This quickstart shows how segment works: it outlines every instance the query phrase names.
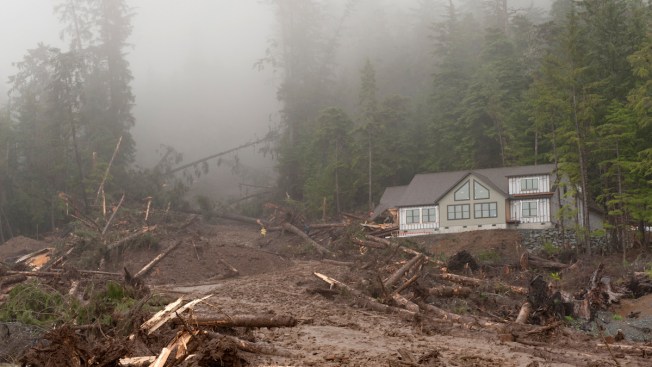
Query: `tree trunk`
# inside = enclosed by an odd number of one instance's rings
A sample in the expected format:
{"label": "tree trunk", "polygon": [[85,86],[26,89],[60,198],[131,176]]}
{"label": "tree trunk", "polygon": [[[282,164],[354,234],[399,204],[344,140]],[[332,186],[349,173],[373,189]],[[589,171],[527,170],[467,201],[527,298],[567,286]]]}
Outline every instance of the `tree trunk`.
{"label": "tree trunk", "polygon": [[322,246],[311,238],[308,235],[291,224],[286,222],[282,224],[283,228],[299,236],[304,239],[310,244],[322,255],[332,255],[331,251]]}
{"label": "tree trunk", "polygon": [[242,315],[240,316],[232,316],[212,318],[193,318],[188,323],[194,326],[228,327],[266,328],[279,327],[293,327],[298,324],[298,320],[291,316],[287,316],[279,315],[275,316],[265,315]]}
{"label": "tree trunk", "polygon": [[588,177],[585,144],[585,138],[584,129],[577,115],[578,111],[576,90],[573,86],[572,96],[573,116],[576,132],[578,155],[578,160],[580,171],[581,199],[582,227],[580,234],[580,238],[583,245],[589,255],[591,254],[590,231],[589,209],[588,202]]}
{"label": "tree trunk", "polygon": [[[560,186],[561,178],[560,180],[559,163],[559,159],[557,150],[556,139],[556,127],[553,121],[551,124],[551,128],[552,140],[551,138],[554,159],[555,173],[556,175],[555,180],[555,184],[557,193],[559,210],[561,210],[563,206],[562,197],[562,192]],[[560,216],[559,220],[561,235],[562,246],[567,249],[568,249],[565,238],[565,218],[561,217]]]}
{"label": "tree trunk", "polygon": [[368,154],[369,158],[368,163],[368,206],[370,213],[373,209],[372,198],[372,141],[371,130],[372,129],[368,128]]}
{"label": "tree trunk", "polygon": [[339,141],[336,142],[335,157],[335,165],[336,163],[335,172],[335,191],[336,205],[336,209],[338,216],[341,212],[340,199],[339,178]]}

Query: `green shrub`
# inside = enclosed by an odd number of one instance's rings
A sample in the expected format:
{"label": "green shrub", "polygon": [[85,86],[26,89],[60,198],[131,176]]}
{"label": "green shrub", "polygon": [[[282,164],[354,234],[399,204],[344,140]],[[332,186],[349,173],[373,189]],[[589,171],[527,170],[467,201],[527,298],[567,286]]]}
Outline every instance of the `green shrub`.
{"label": "green shrub", "polygon": [[543,248],[542,248],[545,253],[550,256],[550,255],[554,255],[560,252],[560,249],[551,242],[549,241],[547,241],[543,243]]}
{"label": "green shrub", "polygon": [[76,305],[70,305],[62,294],[35,280],[22,283],[13,288],[9,293],[7,301],[0,308],[0,321],[9,322],[15,321],[29,325],[46,326],[52,325],[62,320],[71,320]]}

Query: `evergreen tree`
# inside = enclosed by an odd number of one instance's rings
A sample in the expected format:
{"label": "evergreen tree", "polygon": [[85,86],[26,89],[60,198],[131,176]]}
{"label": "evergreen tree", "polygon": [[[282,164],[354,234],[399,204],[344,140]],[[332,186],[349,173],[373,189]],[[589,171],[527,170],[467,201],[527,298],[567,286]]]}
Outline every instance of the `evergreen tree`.
{"label": "evergreen tree", "polygon": [[323,198],[327,198],[335,214],[340,214],[342,210],[355,207],[354,197],[355,193],[355,176],[352,169],[355,163],[351,158],[354,148],[352,142],[353,123],[343,110],[331,107],[322,111],[316,121],[315,128],[308,144],[303,166],[306,173],[306,177],[304,186],[305,200],[312,213],[318,213],[322,210]]}
{"label": "evergreen tree", "polygon": [[278,155],[279,188],[296,200],[302,200],[305,177],[301,164],[302,152],[300,148],[310,137],[310,125],[319,112],[333,101],[331,68],[337,39],[329,39],[325,31],[324,11],[318,1],[310,0],[275,0],[273,2],[279,29],[279,38],[271,43],[265,58],[256,63],[260,67],[268,65],[281,71],[282,79],[277,94],[278,100],[283,103],[282,114],[283,131],[279,142]]}
{"label": "evergreen tree", "polygon": [[10,125],[15,142],[9,149],[11,157],[8,183],[3,184],[3,193],[12,193],[6,201],[17,228],[25,232],[33,232],[35,226],[54,227],[63,215],[58,197],[60,192],[72,195],[80,201],[78,209],[88,210],[89,204],[87,198],[99,182],[99,173],[110,159],[117,141],[122,136],[123,145],[110,171],[116,183],[123,187],[127,180],[128,164],[133,160],[134,144],[129,131],[134,122],[131,110],[134,98],[129,85],[132,76],[125,58],[126,40],[131,30],[129,9],[123,0],[102,0],[94,1],[66,0],[55,8],[60,18],[65,23],[62,35],[70,38],[70,51],[63,51],[42,44],[28,52],[21,62],[17,63],[18,72],[9,79],[12,85],[10,101],[11,110]]}
{"label": "evergreen tree", "polygon": [[374,142],[380,128],[377,120],[378,110],[378,104],[376,98],[377,89],[374,68],[368,58],[361,72],[361,83],[359,100],[360,112],[360,128],[364,133],[366,139],[367,151],[368,203],[368,209],[372,210],[374,206],[373,201],[373,190],[372,186],[373,178],[373,168]]}

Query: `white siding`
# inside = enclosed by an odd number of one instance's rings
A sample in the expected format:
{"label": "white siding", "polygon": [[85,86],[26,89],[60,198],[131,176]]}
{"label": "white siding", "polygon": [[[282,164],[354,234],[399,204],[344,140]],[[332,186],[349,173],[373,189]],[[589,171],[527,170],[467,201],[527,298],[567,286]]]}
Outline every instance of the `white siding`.
{"label": "white siding", "polygon": [[[550,182],[549,175],[539,175],[537,176],[532,176],[510,177],[509,180],[509,195],[526,194],[543,193],[550,192]],[[528,190],[526,191],[522,190],[522,183],[521,181],[526,179],[537,179],[538,183],[538,188],[535,190]]]}
{"label": "white siding", "polygon": [[[550,212],[550,200],[547,198],[539,198],[533,199],[515,200],[511,202],[510,207],[510,216],[511,220],[515,220],[521,223],[541,223],[550,222],[551,217]],[[524,203],[531,203],[536,202],[537,208],[535,216],[530,216],[524,217],[522,212]]]}
{"label": "white siding", "polygon": [[[425,207],[418,207],[400,208],[399,217],[399,231],[410,231],[428,229],[434,229],[439,228],[439,210],[438,206],[427,206]],[[419,209],[419,223],[406,223],[406,211],[415,209]],[[435,209],[435,222],[423,222],[423,209]]]}

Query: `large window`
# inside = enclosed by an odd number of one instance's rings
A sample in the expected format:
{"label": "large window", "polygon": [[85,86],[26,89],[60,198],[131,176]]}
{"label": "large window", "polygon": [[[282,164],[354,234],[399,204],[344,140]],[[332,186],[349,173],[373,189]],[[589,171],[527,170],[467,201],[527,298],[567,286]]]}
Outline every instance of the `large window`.
{"label": "large window", "polygon": [[497,202],[491,202],[489,203],[478,203],[474,204],[474,214],[475,218],[492,218],[497,217]]}
{"label": "large window", "polygon": [[470,198],[470,184],[468,180],[467,182],[462,185],[459,189],[455,191],[454,195],[454,199],[457,201],[464,200],[469,200]]}
{"label": "large window", "polygon": [[419,223],[420,209],[407,209],[406,212],[406,224],[408,224]]}
{"label": "large window", "polygon": [[435,208],[425,208],[423,209],[422,210],[422,223],[436,222],[436,212]]}
{"label": "large window", "polygon": [[537,191],[538,189],[538,185],[539,181],[538,178],[525,178],[521,179],[521,191]]}
{"label": "large window", "polygon": [[470,219],[470,204],[460,204],[458,205],[450,205],[447,207],[448,215],[448,220]]}
{"label": "large window", "polygon": [[522,203],[522,217],[536,217],[538,212],[538,202],[536,201],[525,201],[523,202]]}
{"label": "large window", "polygon": [[476,181],[474,181],[474,199],[489,199],[489,190],[484,186]]}

